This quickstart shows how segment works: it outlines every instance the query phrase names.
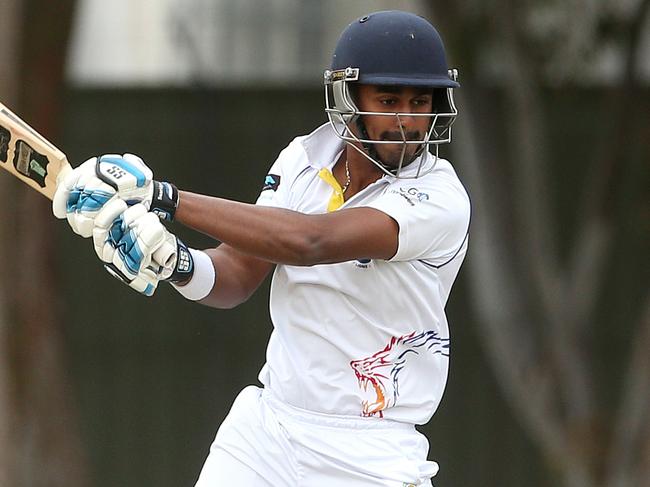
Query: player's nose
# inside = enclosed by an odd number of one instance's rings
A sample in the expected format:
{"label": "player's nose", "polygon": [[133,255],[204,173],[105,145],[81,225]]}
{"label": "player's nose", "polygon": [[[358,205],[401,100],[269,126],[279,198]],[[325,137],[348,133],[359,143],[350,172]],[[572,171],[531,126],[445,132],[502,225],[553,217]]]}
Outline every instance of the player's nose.
{"label": "player's nose", "polygon": [[412,130],[416,126],[418,117],[414,116],[409,116],[409,112],[400,112],[396,117],[397,121],[396,128],[398,131],[402,131],[407,132]]}

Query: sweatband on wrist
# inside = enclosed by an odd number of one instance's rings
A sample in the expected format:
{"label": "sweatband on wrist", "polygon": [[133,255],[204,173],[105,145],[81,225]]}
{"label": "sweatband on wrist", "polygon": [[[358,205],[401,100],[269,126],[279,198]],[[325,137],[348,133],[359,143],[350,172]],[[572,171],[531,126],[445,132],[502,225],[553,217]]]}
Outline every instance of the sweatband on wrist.
{"label": "sweatband on wrist", "polygon": [[193,301],[198,301],[203,299],[209,295],[213,288],[216,281],[216,272],[212,260],[205,252],[190,248],[189,251],[193,258],[194,264],[194,272],[192,277],[186,284],[181,286],[173,283],[170,284],[183,296],[187,299]]}

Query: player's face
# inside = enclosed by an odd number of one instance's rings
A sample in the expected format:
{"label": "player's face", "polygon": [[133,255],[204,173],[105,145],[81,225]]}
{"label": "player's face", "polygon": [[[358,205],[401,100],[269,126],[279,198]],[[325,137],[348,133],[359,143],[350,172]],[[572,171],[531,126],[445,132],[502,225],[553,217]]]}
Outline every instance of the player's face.
{"label": "player's face", "polygon": [[[361,111],[395,113],[432,113],[432,89],[415,87],[371,85],[359,85],[357,93],[357,105]],[[400,116],[364,115],[362,119],[371,140],[386,141],[403,141],[405,136],[406,140],[420,140],[424,139],[432,121],[432,117],[420,116]],[[374,144],[375,149],[382,162],[390,167],[398,167],[404,150],[404,143],[394,144]],[[417,144],[407,144],[404,155],[403,165],[410,163],[415,157],[421,145]]]}

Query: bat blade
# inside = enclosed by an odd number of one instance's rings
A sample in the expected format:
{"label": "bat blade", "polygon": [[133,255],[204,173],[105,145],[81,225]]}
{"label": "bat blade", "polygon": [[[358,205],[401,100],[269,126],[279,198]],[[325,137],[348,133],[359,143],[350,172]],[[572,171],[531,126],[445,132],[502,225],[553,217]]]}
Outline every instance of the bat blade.
{"label": "bat blade", "polygon": [[72,169],[65,154],[0,102],[0,168],[9,172],[37,191],[49,198],[52,199],[56,189],[57,178]]}

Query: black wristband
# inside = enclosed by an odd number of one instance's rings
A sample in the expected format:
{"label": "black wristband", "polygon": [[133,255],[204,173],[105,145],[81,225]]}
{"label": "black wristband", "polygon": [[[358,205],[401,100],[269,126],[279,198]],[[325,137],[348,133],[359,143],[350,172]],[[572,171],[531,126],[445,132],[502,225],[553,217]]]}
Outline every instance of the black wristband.
{"label": "black wristband", "polygon": [[173,274],[166,280],[175,283],[184,283],[188,281],[192,278],[194,271],[194,263],[192,255],[189,251],[188,247],[179,239],[177,237],[177,259]]}
{"label": "black wristband", "polygon": [[179,193],[177,188],[173,184],[166,182],[160,182],[153,180],[153,193],[150,211],[156,214],[161,220],[168,221],[173,221],[176,209],[177,209],[179,198]]}

